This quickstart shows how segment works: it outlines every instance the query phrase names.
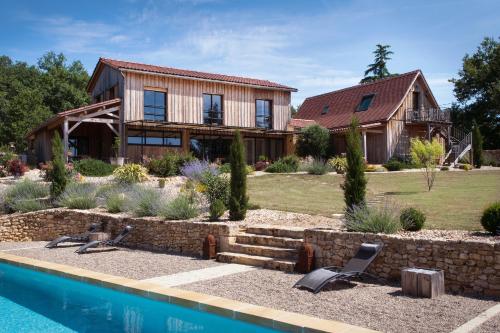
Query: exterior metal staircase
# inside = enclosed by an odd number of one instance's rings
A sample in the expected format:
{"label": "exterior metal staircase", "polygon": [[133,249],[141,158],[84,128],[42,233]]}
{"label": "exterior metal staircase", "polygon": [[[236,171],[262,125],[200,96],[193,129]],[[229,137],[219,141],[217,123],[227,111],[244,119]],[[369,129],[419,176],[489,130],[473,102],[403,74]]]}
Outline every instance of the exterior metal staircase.
{"label": "exterior metal staircase", "polygon": [[459,162],[462,157],[472,149],[472,132],[466,132],[457,128],[453,128],[452,133],[448,141],[448,150],[446,155],[444,159],[445,163],[449,163],[452,167]]}

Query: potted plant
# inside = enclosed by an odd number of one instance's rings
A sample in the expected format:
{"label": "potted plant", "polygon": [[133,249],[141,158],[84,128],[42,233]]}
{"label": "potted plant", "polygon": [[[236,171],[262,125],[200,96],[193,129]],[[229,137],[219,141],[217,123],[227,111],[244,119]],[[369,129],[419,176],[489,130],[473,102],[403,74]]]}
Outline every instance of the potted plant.
{"label": "potted plant", "polygon": [[112,146],[112,150],[113,150],[115,156],[110,158],[110,163],[113,165],[123,166],[124,162],[124,157],[119,157],[121,142],[120,138],[117,136],[116,138],[115,136],[114,142]]}

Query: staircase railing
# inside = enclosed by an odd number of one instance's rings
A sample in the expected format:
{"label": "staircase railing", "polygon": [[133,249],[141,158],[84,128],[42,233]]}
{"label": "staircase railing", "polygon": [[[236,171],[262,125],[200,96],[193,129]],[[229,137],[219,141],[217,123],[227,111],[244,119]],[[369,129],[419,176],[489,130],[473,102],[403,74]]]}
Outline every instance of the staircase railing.
{"label": "staircase railing", "polygon": [[450,122],[451,117],[450,116],[450,110],[442,110],[433,108],[423,109],[413,109],[411,108],[406,110],[406,122],[410,123],[413,122],[426,122],[430,121],[441,122]]}
{"label": "staircase railing", "polygon": [[470,133],[465,134],[461,140],[457,143],[452,144],[451,148],[447,155],[446,154],[445,160],[446,160],[450,157],[451,157],[453,161],[451,164],[453,167],[472,147],[472,132],[468,132]]}

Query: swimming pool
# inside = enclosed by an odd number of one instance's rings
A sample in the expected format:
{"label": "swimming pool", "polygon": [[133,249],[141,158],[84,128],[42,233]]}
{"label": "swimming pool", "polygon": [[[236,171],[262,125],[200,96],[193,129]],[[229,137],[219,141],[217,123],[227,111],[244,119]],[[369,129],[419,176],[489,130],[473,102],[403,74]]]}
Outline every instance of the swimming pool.
{"label": "swimming pool", "polygon": [[213,314],[147,298],[79,281],[0,262],[0,332],[119,332],[136,333],[159,332],[253,332],[264,333],[278,331],[245,322]]}

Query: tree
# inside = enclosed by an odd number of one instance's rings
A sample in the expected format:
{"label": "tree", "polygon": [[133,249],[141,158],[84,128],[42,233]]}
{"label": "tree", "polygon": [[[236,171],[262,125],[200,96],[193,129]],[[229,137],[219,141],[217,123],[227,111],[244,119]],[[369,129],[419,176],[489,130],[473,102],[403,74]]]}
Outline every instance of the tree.
{"label": "tree", "polygon": [[480,131],[484,138],[484,143],[483,147],[486,149],[496,149],[500,148],[500,42],[492,38],[484,38],[484,39],[473,55],[466,54],[463,59],[462,67],[458,73],[458,77],[450,80],[454,85],[454,93],[458,103],[454,104],[452,108],[452,119],[455,125],[464,128],[472,128],[472,120],[476,121]]}
{"label": "tree", "polygon": [[52,151],[53,155],[52,160],[52,168],[50,177],[51,181],[50,191],[53,198],[56,198],[61,195],[64,191],[66,187],[68,181],[66,173],[64,155],[64,150],[62,142],[59,134],[56,130],[52,142]]}
{"label": "tree", "polygon": [[366,180],[364,172],[365,165],[361,145],[361,136],[358,129],[359,123],[357,118],[353,118],[346,136],[346,153],[347,165],[344,183],[342,187],[344,191],[344,198],[347,209],[352,209],[356,206],[361,206],[365,205],[365,197],[367,180]]}
{"label": "tree", "polygon": [[390,45],[386,45],[376,44],[376,50],[372,52],[375,56],[374,63],[370,64],[364,74],[364,78],[359,83],[367,83],[375,81],[384,78],[393,76],[398,74],[391,74],[386,67],[387,61],[391,59],[389,56],[394,53],[389,50]]}
{"label": "tree", "polygon": [[476,122],[473,119],[472,141],[473,163],[475,168],[481,168],[483,160],[482,155],[482,151],[483,139],[479,128]]}
{"label": "tree", "polygon": [[247,174],[245,158],[245,151],[243,141],[240,132],[236,130],[233,141],[230,147],[230,158],[231,176],[230,187],[229,214],[230,220],[236,221],[245,219],[248,203],[248,199],[246,191],[247,188],[246,181]]}
{"label": "tree", "polygon": [[444,152],[443,145],[436,140],[432,140],[430,143],[427,139],[423,141],[418,138],[411,138],[411,144],[410,153],[412,158],[412,162],[416,165],[422,166],[427,183],[428,191],[432,189],[435,179],[437,170],[436,168],[440,158],[443,156]]}
{"label": "tree", "polygon": [[328,129],[325,128],[319,125],[312,125],[306,127],[302,129],[297,141],[296,149],[298,155],[303,157],[310,156],[316,159],[321,159],[326,157],[328,152],[330,135]]}

